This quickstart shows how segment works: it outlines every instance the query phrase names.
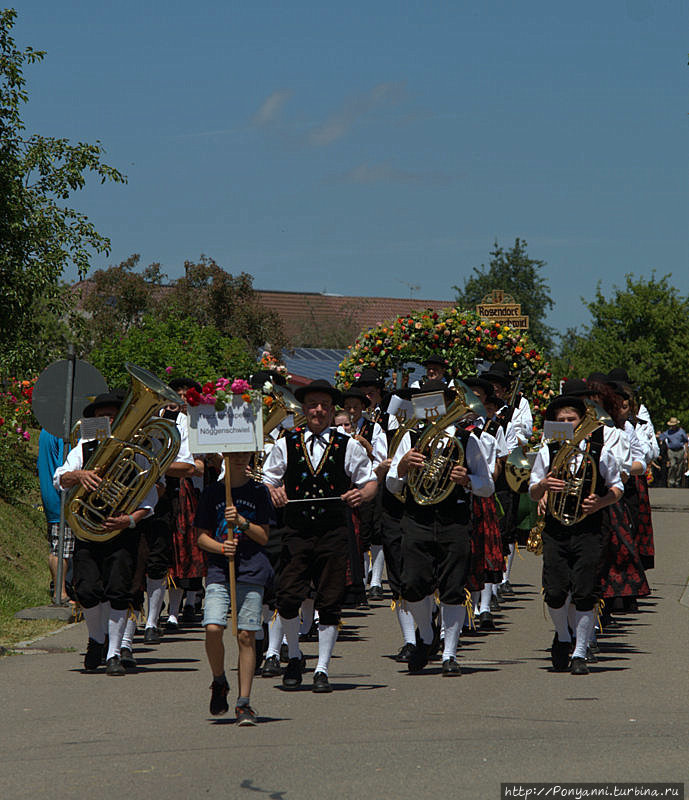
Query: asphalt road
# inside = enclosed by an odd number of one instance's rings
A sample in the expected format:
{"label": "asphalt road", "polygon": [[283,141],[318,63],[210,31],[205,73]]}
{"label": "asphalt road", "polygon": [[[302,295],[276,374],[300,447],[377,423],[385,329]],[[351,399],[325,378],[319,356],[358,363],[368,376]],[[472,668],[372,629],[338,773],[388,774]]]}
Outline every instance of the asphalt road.
{"label": "asphalt road", "polygon": [[[689,514],[682,489],[652,491],[658,567],[649,574],[653,590],[638,614],[618,615],[619,625],[602,637],[600,660],[587,677],[552,673],[548,653],[552,632],[540,595],[540,559],[524,551],[512,569],[517,598],[503,604],[498,631],[461,640],[462,677],[441,678],[439,661],[420,675],[411,675],[391,658],[401,644],[395,617],[385,603],[368,612],[347,612],[331,667],[332,695],[315,695],[308,690],[317,644],[304,645],[310,663],[303,691],[285,694],[276,680],[256,679],[251,697],[262,723],[254,728],[236,728],[232,715],[214,719],[208,712],[210,674],[205,659],[202,628],[196,626],[166,637],[157,648],[145,648],[139,634],[135,644],[141,670],[124,678],[81,674],[87,634],[83,622],[28,645],[18,654],[0,659],[0,799],[26,798],[221,798],[300,800],[346,799],[500,798],[500,782],[684,781],[689,773],[689,693],[687,680],[689,608],[681,602],[689,571]],[[229,662],[237,653],[226,634]],[[236,672],[230,673],[231,689],[236,691]]]}

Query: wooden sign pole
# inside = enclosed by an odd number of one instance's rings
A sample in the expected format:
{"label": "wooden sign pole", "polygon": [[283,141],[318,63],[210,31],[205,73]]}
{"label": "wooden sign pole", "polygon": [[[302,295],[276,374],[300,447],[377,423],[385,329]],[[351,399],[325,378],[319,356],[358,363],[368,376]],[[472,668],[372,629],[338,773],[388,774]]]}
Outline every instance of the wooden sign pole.
{"label": "wooden sign pole", "polygon": [[[232,620],[232,633],[236,637],[238,633],[238,625],[237,620],[238,614],[237,603],[236,580],[234,560],[234,556],[230,556],[228,569],[229,573],[230,591],[230,597]],[[233,505],[231,486],[229,453],[223,453],[225,473],[224,477],[225,487],[226,508]],[[234,539],[234,530],[230,531],[228,525],[228,532]]]}

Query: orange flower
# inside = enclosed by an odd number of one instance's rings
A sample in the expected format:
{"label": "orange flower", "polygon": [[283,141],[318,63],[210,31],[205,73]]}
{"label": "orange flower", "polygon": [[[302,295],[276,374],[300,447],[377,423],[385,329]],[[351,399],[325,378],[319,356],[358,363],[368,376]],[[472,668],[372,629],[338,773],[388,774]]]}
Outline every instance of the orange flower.
{"label": "orange flower", "polygon": [[242,400],[247,403],[249,403],[251,400],[251,395],[247,393],[241,395],[242,399]]}
{"label": "orange flower", "polygon": [[524,349],[520,346],[516,346],[518,347],[515,347],[515,353],[520,354],[523,350]]}
{"label": "orange flower", "polygon": [[269,407],[273,404],[274,400],[271,396],[265,396],[264,399],[264,404]]}

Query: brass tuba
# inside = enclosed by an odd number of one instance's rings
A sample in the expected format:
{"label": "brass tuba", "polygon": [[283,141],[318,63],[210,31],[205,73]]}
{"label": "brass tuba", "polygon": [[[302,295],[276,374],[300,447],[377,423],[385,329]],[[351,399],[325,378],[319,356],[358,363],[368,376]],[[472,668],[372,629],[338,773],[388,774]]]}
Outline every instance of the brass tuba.
{"label": "brass tuba", "polygon": [[575,430],[572,440],[564,442],[553,458],[550,471],[553,475],[567,483],[561,492],[548,492],[548,510],[552,517],[565,526],[575,525],[587,515],[582,508],[582,503],[591,492],[597,481],[597,466],[589,451],[589,443],[583,451],[578,445],[606,422],[599,417],[594,404],[587,404],[585,416]]}
{"label": "brass tuba", "polygon": [[420,468],[411,467],[407,474],[407,485],[416,503],[423,506],[437,504],[447,499],[455,488],[455,483],[449,478],[453,468],[464,463],[464,450],[460,439],[445,432],[447,427],[456,423],[471,411],[479,416],[486,411],[474,393],[460,381],[455,380],[456,397],[445,414],[439,417],[424,430],[414,448],[425,456],[425,464]]}
{"label": "brass tuba", "polygon": [[66,497],[66,521],[79,539],[104,542],[118,535],[122,531],[107,531],[103,524],[108,517],[132,514],[174,460],[179,450],[180,436],[174,421],[154,416],[162,406],[179,402],[178,395],[151,372],[130,363],[125,363],[132,381],[129,393],[113,423],[112,435],[102,440],[83,468],[96,471],[101,479],[98,489],[90,491],[79,485],[72,488]]}
{"label": "brass tuba", "polygon": [[514,492],[520,494],[526,493],[528,489],[531,470],[531,463],[527,457],[525,445],[518,445],[508,456],[505,463],[505,478],[510,489]]}

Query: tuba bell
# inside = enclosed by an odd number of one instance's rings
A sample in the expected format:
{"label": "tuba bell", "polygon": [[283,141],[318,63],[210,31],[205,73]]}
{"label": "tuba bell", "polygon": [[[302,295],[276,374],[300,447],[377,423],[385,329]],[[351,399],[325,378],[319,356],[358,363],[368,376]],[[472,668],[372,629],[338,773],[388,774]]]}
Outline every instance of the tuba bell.
{"label": "tuba bell", "polygon": [[179,402],[179,396],[156,376],[144,369],[128,362],[124,365],[131,377],[130,391],[113,423],[111,435],[101,441],[83,468],[96,471],[101,480],[97,489],[90,491],[79,485],[72,488],[66,498],[66,521],[79,539],[104,542],[118,535],[122,531],[109,531],[103,526],[108,517],[132,513],[175,459],[180,447],[180,436],[174,421],[154,416],[162,406]]}
{"label": "tuba bell", "polygon": [[583,451],[579,446],[582,441],[606,422],[598,416],[595,404],[587,404],[585,416],[575,430],[572,440],[564,442],[553,458],[550,471],[557,478],[565,481],[566,486],[561,492],[548,492],[548,510],[552,517],[565,526],[572,526],[581,521],[586,515],[582,508],[582,503],[591,492],[597,481],[597,466],[589,451],[590,443]]}
{"label": "tuba bell", "polygon": [[[302,407],[290,391],[273,383],[271,391],[266,396],[272,398],[273,402],[264,417],[263,422],[264,446],[272,442],[271,432],[281,424],[288,416],[293,415],[295,428],[305,423],[305,418],[302,412]],[[253,463],[249,471],[250,477],[260,484],[263,480],[263,466],[266,455],[265,448],[254,455]]]}
{"label": "tuba bell", "polygon": [[480,416],[486,411],[472,391],[460,381],[455,380],[455,388],[457,396],[445,413],[428,426],[422,433],[414,448],[425,456],[425,463],[421,468],[410,467],[407,476],[407,485],[415,502],[423,506],[439,504],[449,497],[456,485],[449,477],[454,467],[464,463],[464,449],[460,439],[445,432],[447,427],[456,423],[470,412]]}

